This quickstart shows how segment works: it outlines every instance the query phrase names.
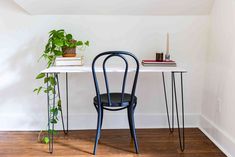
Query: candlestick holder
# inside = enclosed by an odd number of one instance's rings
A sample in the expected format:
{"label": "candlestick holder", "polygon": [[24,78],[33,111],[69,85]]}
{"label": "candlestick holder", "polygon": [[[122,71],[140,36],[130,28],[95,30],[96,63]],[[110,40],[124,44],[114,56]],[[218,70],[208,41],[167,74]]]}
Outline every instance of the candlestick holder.
{"label": "candlestick holder", "polygon": [[156,53],[156,61],[163,61],[163,57],[164,59],[163,55],[164,57],[163,53]]}
{"label": "candlestick holder", "polygon": [[165,56],[165,60],[168,61],[170,60],[170,53],[166,53]]}

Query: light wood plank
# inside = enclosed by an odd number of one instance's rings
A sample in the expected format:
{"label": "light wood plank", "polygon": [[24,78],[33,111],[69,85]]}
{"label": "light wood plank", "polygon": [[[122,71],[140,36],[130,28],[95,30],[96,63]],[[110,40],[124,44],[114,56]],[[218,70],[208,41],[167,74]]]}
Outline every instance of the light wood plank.
{"label": "light wood plank", "polygon": [[[144,157],[191,157],[226,157],[198,128],[192,128],[190,129],[186,129],[186,148],[184,154],[180,150],[178,140],[178,133],[176,129],[173,135],[169,133],[168,129],[137,129],[137,135],[139,144],[140,154],[136,155],[134,152],[134,147],[132,142],[131,142],[129,130],[102,130],[101,140],[98,146],[97,153],[96,157],[110,157],[108,156],[117,157],[135,157],[139,156]],[[26,157],[57,156],[64,157],[62,156],[70,157],[81,156],[83,157],[88,156],[92,156],[94,142],[95,132],[94,130],[85,130],[81,131],[71,131],[68,136],[64,135],[61,131],[55,139],[54,152],[53,154],[48,153],[48,145],[39,143],[37,142],[37,138],[38,132],[0,132],[0,157]]]}

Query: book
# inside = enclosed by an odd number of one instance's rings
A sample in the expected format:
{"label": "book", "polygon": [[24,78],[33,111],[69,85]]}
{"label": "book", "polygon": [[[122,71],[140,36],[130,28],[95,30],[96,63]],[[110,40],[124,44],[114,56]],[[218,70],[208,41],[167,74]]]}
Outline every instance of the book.
{"label": "book", "polygon": [[159,66],[168,67],[176,67],[176,62],[172,60],[165,60],[161,61],[153,60],[142,60],[142,65],[145,66],[157,66],[161,67]]}
{"label": "book", "polygon": [[73,60],[80,60],[84,57],[76,56],[78,57],[56,57],[56,61],[67,61],[70,60],[68,61]]}
{"label": "book", "polygon": [[55,65],[58,66],[79,66],[84,64],[83,57],[57,57],[55,60]]}

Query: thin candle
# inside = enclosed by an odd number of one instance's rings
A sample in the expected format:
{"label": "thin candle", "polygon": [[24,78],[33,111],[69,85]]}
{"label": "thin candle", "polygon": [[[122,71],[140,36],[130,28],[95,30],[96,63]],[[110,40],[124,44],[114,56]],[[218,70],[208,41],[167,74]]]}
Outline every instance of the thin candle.
{"label": "thin candle", "polygon": [[169,33],[167,33],[167,42],[166,53],[169,54]]}
{"label": "thin candle", "polygon": [[169,47],[169,33],[167,33],[167,44],[166,49],[165,60],[168,61],[170,60],[170,56]]}

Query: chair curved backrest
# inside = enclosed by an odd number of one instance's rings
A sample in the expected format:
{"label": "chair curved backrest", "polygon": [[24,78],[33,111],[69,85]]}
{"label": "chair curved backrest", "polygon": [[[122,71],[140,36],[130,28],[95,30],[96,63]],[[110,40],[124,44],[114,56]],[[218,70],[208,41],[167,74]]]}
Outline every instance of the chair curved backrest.
{"label": "chair curved backrest", "polygon": [[106,93],[108,98],[108,104],[111,108],[112,104],[112,100],[111,100],[109,87],[107,75],[106,66],[107,60],[113,57],[117,57],[121,58],[124,62],[125,63],[125,67],[122,85],[121,98],[121,105],[123,102],[125,91],[126,80],[129,66],[128,61],[125,57],[126,56],[128,56],[133,59],[136,64],[134,79],[131,92],[131,104],[135,103],[134,102],[134,99],[136,87],[139,71],[139,62],[135,55],[132,54],[132,53],[124,51],[107,51],[109,52],[105,52],[101,53],[95,57],[92,63],[92,71],[95,87],[99,107],[101,104],[101,95],[98,82],[97,79],[95,65],[96,67],[96,62],[99,58],[104,56],[105,58],[103,61],[102,68],[104,76],[106,89]]}

